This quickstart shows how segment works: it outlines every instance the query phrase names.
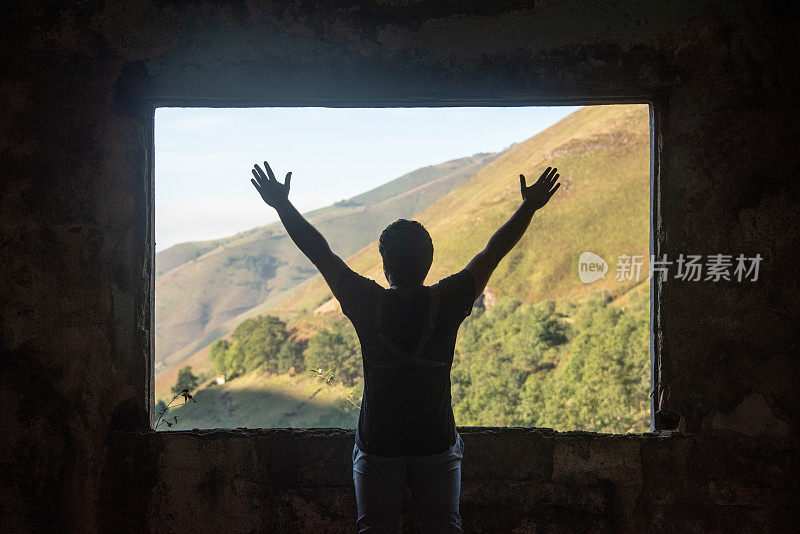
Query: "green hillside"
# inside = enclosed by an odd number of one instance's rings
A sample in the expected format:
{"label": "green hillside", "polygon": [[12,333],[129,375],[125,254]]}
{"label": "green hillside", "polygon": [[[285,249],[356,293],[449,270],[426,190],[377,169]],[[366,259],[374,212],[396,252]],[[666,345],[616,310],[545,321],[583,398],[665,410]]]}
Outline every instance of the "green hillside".
{"label": "green hillside", "polygon": [[169,411],[169,416],[178,416],[178,423],[173,429],[259,427],[353,427],[358,415],[357,409],[320,380],[310,375],[269,374],[255,372],[221,385],[208,386],[200,390],[196,395],[197,402],[184,405],[180,399],[178,407]]}
{"label": "green hillside", "polygon": [[[649,285],[645,282],[613,301],[597,293],[587,298],[571,299],[557,305],[549,300],[531,304],[504,297],[491,308],[476,307],[460,329],[451,376],[453,409],[457,424],[464,426],[533,426],[567,430],[585,430],[616,433],[645,432],[649,429]],[[363,390],[357,337],[351,324],[343,318],[312,336],[302,353],[295,353],[294,361],[281,360],[281,352],[262,336],[245,334],[252,326],[237,329],[241,335],[232,344],[224,341],[211,346],[215,372],[225,371],[232,379],[221,385],[202,386],[195,393],[197,402],[174,407],[166,415],[177,419],[174,429],[210,427],[355,427],[359,413],[348,397],[358,404]],[[306,367],[334,370],[333,386],[304,371]],[[267,316],[256,320],[263,327],[284,324]]]}
{"label": "green hillside", "polygon": [[[563,185],[549,205],[535,216],[526,235],[497,269],[486,290],[483,301],[461,327],[452,375],[454,412],[460,425],[516,425],[621,432],[640,432],[648,429],[649,345],[649,293],[647,281],[649,245],[649,111],[643,106],[600,106],[581,109],[545,131],[509,149],[463,184],[413,216],[429,229],[436,249],[428,284],[461,269],[520,204],[518,175],[521,171],[534,181],[546,166],[558,166]],[[252,310],[282,317],[305,358],[295,374],[265,375],[258,371],[246,373],[212,392],[201,388],[197,403],[173,411],[183,418],[178,428],[238,425],[191,415],[204,398],[208,410],[216,412],[220,391],[237,401],[240,384],[248,383],[267,392],[281,384],[303,379],[302,367],[329,366],[343,371],[349,364],[354,332],[319,275],[299,283],[295,289]],[[356,419],[340,398],[317,404],[299,381],[297,391],[309,398],[292,420],[277,418],[271,407],[250,415],[253,426],[303,426],[297,421],[311,421],[321,414],[344,426],[352,426]],[[346,259],[351,268],[385,285],[376,240]],[[586,285],[579,280],[577,269],[578,256],[585,251],[595,252],[610,264],[605,279]],[[618,255],[643,255],[640,282],[614,280]],[[208,356],[197,354],[191,358],[208,369]],[[358,386],[360,376],[339,375],[336,380],[349,380]],[[229,356],[240,350],[231,346]]]}
{"label": "green hillside", "polygon": [[[232,330],[242,320],[257,313],[253,308],[271,303],[288,289],[316,274],[314,267],[296,248],[278,222],[227,238],[208,242],[180,244],[159,253],[156,258],[156,363],[158,372],[178,364],[197,350]],[[370,242],[381,229],[397,218],[411,216],[464,183],[477,171],[495,158],[496,154],[478,154],[473,156],[419,169],[372,190],[328,207],[310,212],[306,215],[329,240],[334,250],[346,257]]]}
{"label": "green hillside", "polygon": [[[415,216],[431,233],[435,248],[433,265],[426,282],[431,283],[464,267],[519,205],[521,200],[517,175],[521,172],[534,181],[546,166],[558,166],[562,187],[545,209],[535,215],[528,230],[519,243],[498,267],[487,287],[487,294],[495,299],[507,296],[531,303],[546,299],[560,300],[601,290],[623,292],[633,284],[614,280],[614,265],[619,254],[644,255],[642,271],[646,275],[649,263],[649,111],[646,105],[594,106],[581,109],[540,134],[515,145],[477,173],[468,182]],[[303,330],[310,325],[330,322],[323,313],[309,314],[302,310],[337,311],[337,305],[321,276],[314,276],[268,310]],[[376,240],[346,260],[353,270],[386,285]],[[577,259],[583,251],[592,251],[607,260],[610,270],[605,279],[586,286],[577,276]]]}

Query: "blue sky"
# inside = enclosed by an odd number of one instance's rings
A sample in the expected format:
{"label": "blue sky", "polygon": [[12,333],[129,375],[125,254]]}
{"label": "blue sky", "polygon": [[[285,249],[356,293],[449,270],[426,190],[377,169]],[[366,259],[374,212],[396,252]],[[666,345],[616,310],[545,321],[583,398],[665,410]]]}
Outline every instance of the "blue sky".
{"label": "blue sky", "polygon": [[180,242],[220,238],[277,220],[274,211],[263,203],[250,182],[252,165],[267,160],[280,180],[289,171],[293,172],[290,198],[302,213],[363,192],[418,168],[477,153],[497,151],[535,135],[575,111],[578,107],[471,108],[157,108],[155,124],[155,158],[156,250],[162,250]]}

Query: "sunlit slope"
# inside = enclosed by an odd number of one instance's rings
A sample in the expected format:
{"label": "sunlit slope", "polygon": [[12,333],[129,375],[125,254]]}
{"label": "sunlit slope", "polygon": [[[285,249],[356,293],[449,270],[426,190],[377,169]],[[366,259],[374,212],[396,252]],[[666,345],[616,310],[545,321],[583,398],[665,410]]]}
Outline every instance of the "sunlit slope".
{"label": "sunlit slope", "polygon": [[[173,394],[171,391],[177,380],[180,368],[189,365],[196,376],[205,375],[209,380],[216,375],[209,357],[210,346],[206,346],[192,354],[178,364],[164,369],[157,375],[155,386],[155,399],[167,402],[172,398]],[[202,387],[206,382],[201,382]]]}
{"label": "sunlit slope", "polygon": [[[168,416],[178,416],[178,422],[169,430],[189,430],[194,428],[281,427],[331,427],[354,428],[359,412],[331,387],[307,373],[294,376],[288,374],[274,375],[253,372],[221,385],[214,385],[199,389],[195,395],[197,402],[184,405],[180,400],[175,408],[169,410]],[[168,429],[162,425],[163,431]]]}
{"label": "sunlit slope", "polygon": [[[181,244],[159,253],[156,258],[156,352],[157,371],[174,366],[203,346],[228,332],[255,307],[271,301],[317,272],[291,241],[280,224],[275,223],[215,241]],[[307,216],[328,239],[335,251],[346,257],[370,242],[385,225],[400,217],[410,217],[464,183],[476,172],[495,158],[495,154],[481,154],[419,169],[372,190],[332,206],[311,212]]]}
{"label": "sunlit slope", "polygon": [[[614,280],[618,255],[643,255],[642,279],[647,278],[649,231],[649,111],[646,105],[586,107],[580,110],[543,132],[514,146],[480,171],[468,182],[440,199],[415,217],[430,230],[435,248],[434,263],[426,283],[431,283],[464,267],[471,257],[483,248],[490,237],[521,203],[518,173],[524,173],[531,184],[547,166],[558,166],[562,185],[549,205],[535,215],[530,227],[516,248],[503,260],[490,281],[487,291],[496,297],[507,296],[530,302],[584,295],[602,289],[620,292],[635,282]],[[271,308],[271,312],[289,320],[301,330],[313,330],[313,325],[326,323],[325,311],[337,312],[337,306],[322,278],[316,275]],[[346,261],[353,269],[386,285],[376,241],[372,242]],[[605,279],[586,285],[579,280],[577,268],[578,258],[583,251],[595,252],[610,264]]]}

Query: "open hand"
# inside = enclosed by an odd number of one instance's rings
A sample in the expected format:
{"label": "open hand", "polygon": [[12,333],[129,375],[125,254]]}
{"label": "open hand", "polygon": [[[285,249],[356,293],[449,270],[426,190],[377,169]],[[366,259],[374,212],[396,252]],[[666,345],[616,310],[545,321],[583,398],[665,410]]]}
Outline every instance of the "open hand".
{"label": "open hand", "polygon": [[519,176],[522,196],[525,203],[527,203],[535,210],[542,208],[550,199],[561,184],[556,182],[560,176],[557,172],[557,168],[548,167],[534,184],[526,187],[525,176],[521,174]]}
{"label": "open hand", "polygon": [[251,181],[261,196],[265,203],[275,208],[288,201],[288,196],[292,172],[287,173],[283,184],[279,183],[276,179],[274,174],[268,163],[264,160],[264,166],[266,170],[266,175],[257,163],[251,173],[255,176]]}

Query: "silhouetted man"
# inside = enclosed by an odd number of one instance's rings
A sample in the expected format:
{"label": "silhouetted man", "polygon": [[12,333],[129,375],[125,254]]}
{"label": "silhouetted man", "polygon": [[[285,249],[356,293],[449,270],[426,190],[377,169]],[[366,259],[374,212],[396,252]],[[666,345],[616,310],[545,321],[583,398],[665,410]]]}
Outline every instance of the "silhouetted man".
{"label": "silhouetted man", "polygon": [[547,168],[536,183],[526,187],[524,175],[519,174],[523,203],[464,269],[430,286],[422,285],[433,261],[433,245],[429,234],[419,222],[401,219],[389,225],[380,236],[379,249],[389,290],[351,270],[330,248],[323,236],[303,218],[288,199],[292,172],[287,173],[284,184],[279,183],[265,160],[265,172],[255,164],[252,182],[266,203],[275,208],[291,239],[319,270],[357,331],[362,350],[364,389],[353,455],[353,473],[357,503],[359,532],[390,532],[399,530],[400,512],[408,487],[417,503],[426,529],[435,532],[462,532],[459,504],[463,441],[456,430],[451,404],[450,380],[457,330],[484,289],[494,269],[524,234],[535,211],[543,207],[559,187],[557,169]]}

